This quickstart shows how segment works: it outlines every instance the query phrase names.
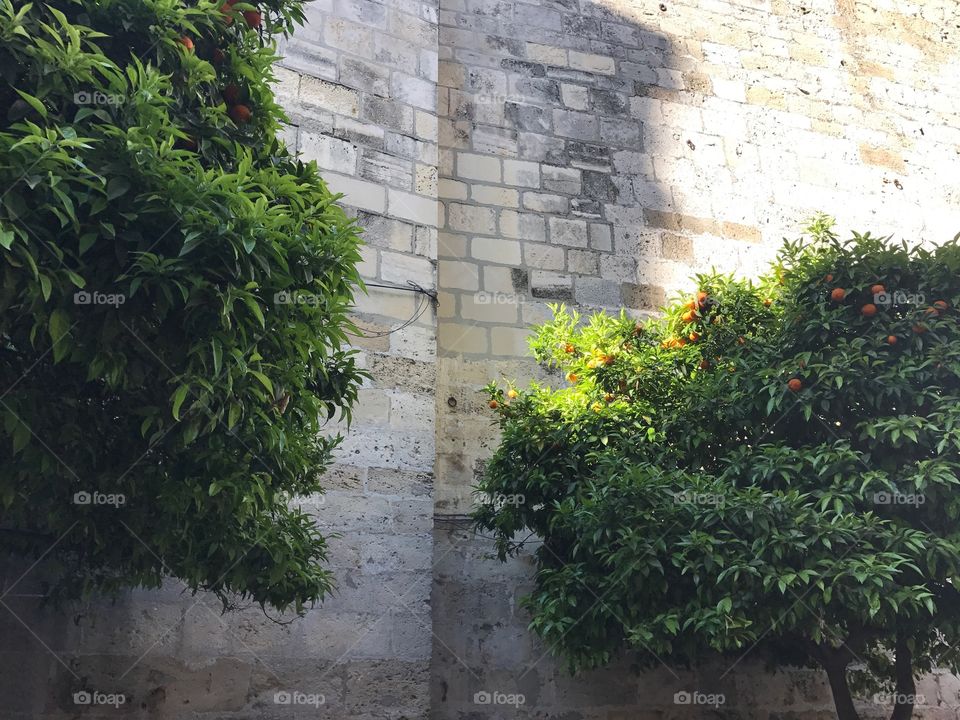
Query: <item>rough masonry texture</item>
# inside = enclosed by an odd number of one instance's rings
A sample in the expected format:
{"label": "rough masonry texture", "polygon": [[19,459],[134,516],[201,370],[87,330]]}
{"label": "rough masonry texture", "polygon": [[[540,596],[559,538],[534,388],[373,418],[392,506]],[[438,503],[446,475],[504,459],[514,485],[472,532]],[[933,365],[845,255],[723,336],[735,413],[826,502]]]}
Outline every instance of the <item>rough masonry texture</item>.
{"label": "rough masonry texture", "polygon": [[[620,0],[441,0],[315,0],[307,5],[310,23],[286,43],[276,89],[292,120],[287,140],[319,165],[367,230],[363,274],[373,284],[439,290],[436,308],[420,293],[372,286],[358,301],[356,345],[373,377],[330,474],[326,496],[311,499],[323,528],[343,534],[330,545],[341,592],[302,619],[280,626],[254,608],[222,617],[209,598],[182,596],[177,586],[59,612],[38,609],[36,578],[17,567],[4,575],[0,688],[4,718],[126,717],[237,720],[320,717],[340,720],[536,718],[615,720],[723,717],[738,720],[827,720],[835,716],[824,676],[808,669],[768,674],[747,655],[735,665],[713,663],[694,673],[666,666],[636,677],[628,656],[608,670],[571,679],[530,632],[518,601],[533,584],[529,557],[503,565],[490,557],[492,543],[468,530],[473,485],[497,434],[478,389],[491,379],[543,377],[525,356],[529,325],[546,318],[550,302],[651,314],[696,271],[713,267],[750,276],[817,210],[835,214],[844,226],[936,243],[960,231],[960,30],[953,0],[692,0],[688,2]],[[939,672],[920,681],[918,718],[958,718],[960,680]],[[83,689],[125,693],[129,702],[119,709],[76,706],[71,693]],[[674,703],[682,691],[724,694],[719,709]],[[321,705],[283,704],[283,691],[324,695]],[[885,717],[885,711],[866,698],[864,717]]]}

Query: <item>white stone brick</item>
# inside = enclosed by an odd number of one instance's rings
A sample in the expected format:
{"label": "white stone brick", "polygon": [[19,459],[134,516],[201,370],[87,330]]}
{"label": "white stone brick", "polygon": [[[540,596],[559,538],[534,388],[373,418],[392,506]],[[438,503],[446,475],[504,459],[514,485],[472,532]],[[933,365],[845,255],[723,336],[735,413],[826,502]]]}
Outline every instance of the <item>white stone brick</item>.
{"label": "white stone brick", "polygon": [[490,156],[467,153],[457,153],[457,176],[461,178],[491,182],[502,182],[500,158]]}
{"label": "white stone brick", "polygon": [[493,205],[497,207],[516,208],[519,206],[519,194],[517,190],[495,186],[485,185],[473,185],[471,188],[471,195],[473,200],[478,203],[485,205]]}
{"label": "white stone brick", "polygon": [[352,174],[356,172],[357,160],[357,148],[350,142],[322,134],[305,131],[300,132],[300,153],[305,160],[315,160],[321,169],[347,174]]}
{"label": "white stone brick", "polygon": [[388,188],[388,211],[390,215],[412,221],[420,224],[437,226],[438,218],[438,208],[437,201],[433,198],[400,191],[393,188]]}
{"label": "white stone brick", "polygon": [[519,265],[521,261],[520,243],[514,240],[508,240],[496,238],[472,238],[471,243],[471,257],[478,260],[510,265]]}
{"label": "white stone brick", "polygon": [[475,233],[488,234],[492,235],[496,233],[496,211],[490,208],[471,206],[452,202],[448,207],[448,224],[451,229]]}
{"label": "white stone brick", "polygon": [[530,188],[540,188],[540,167],[538,163],[527,161],[503,159],[503,181],[505,184]]}
{"label": "white stone brick", "polygon": [[587,72],[611,75],[615,74],[616,70],[615,62],[613,58],[599,55],[579,52],[570,50],[569,55],[569,64],[571,68],[582,70]]}
{"label": "white stone brick", "polygon": [[549,220],[550,238],[551,244],[586,248],[588,243],[587,225],[586,221],[551,217]]}
{"label": "white stone brick", "polygon": [[344,193],[343,204],[374,212],[383,213],[386,208],[386,193],[384,187],[375,183],[359,180],[355,178],[328,172],[324,174],[324,179],[334,193]]}
{"label": "white stone brick", "polygon": [[409,281],[415,282],[425,288],[432,288],[434,284],[434,268],[432,262],[425,258],[386,251],[382,251],[380,267],[382,279],[387,282],[405,284]]}
{"label": "white stone brick", "polygon": [[300,85],[300,102],[305,105],[310,105],[351,117],[358,117],[360,112],[360,96],[358,92],[338,84],[317,78],[303,76]]}

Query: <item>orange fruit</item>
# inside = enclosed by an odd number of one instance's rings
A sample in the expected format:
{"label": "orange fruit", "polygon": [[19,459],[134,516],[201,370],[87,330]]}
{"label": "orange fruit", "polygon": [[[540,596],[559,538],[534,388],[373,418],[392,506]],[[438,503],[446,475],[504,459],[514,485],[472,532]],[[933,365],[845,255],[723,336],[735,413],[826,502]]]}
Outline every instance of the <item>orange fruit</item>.
{"label": "orange fruit", "polygon": [[788,381],[787,385],[789,389],[793,392],[797,392],[801,390],[803,386],[803,384],[801,380],[797,378],[793,378]]}
{"label": "orange fruit", "polygon": [[938,300],[933,303],[933,307],[942,312],[947,310],[949,308],[949,304],[945,301],[941,300]]}
{"label": "orange fruit", "polygon": [[220,7],[220,11],[225,15],[224,22],[228,25],[232,24],[233,18],[230,13],[232,7],[232,3],[228,2]]}
{"label": "orange fruit", "polygon": [[927,329],[924,325],[920,324],[916,324],[911,327],[914,334],[921,334],[926,333]]}
{"label": "orange fruit", "polygon": [[685,338],[680,338],[674,341],[675,346],[684,347],[687,343],[687,342]]}
{"label": "orange fruit", "polygon": [[246,105],[238,104],[229,108],[228,115],[235,124],[240,125],[248,122],[251,118],[252,114],[250,110]]}
{"label": "orange fruit", "polygon": [[230,105],[240,104],[242,92],[240,87],[235,83],[230,83],[225,86],[222,92],[222,95],[226,103]]}
{"label": "orange fruit", "polygon": [[877,311],[877,306],[871,303],[863,305],[861,309],[861,314],[865,317],[872,317],[876,315]]}
{"label": "orange fruit", "polygon": [[612,393],[608,393],[606,394],[605,394],[604,398],[607,403],[611,403],[614,401],[615,397]]}
{"label": "orange fruit", "polygon": [[835,302],[841,302],[845,297],[846,293],[845,289],[841,288],[836,288],[832,290],[830,295],[830,299]]}
{"label": "orange fruit", "polygon": [[507,397],[511,399],[515,399],[519,394],[515,389],[511,388],[506,393]]}
{"label": "orange fruit", "polygon": [[886,291],[884,285],[880,284],[876,284],[870,287],[870,293],[874,295],[883,293]]}
{"label": "orange fruit", "polygon": [[939,310],[938,310],[934,307],[930,307],[925,310],[925,314],[932,317],[936,317],[939,316]]}
{"label": "orange fruit", "polygon": [[605,365],[609,365],[613,364],[615,360],[615,356],[610,354],[605,354],[600,357],[601,362]]}
{"label": "orange fruit", "polygon": [[704,291],[699,291],[696,296],[697,305],[701,307],[706,304],[708,298],[708,294]]}
{"label": "orange fruit", "polygon": [[593,412],[597,413],[601,412],[603,406],[599,403],[594,403],[592,406]]}
{"label": "orange fruit", "polygon": [[709,368],[710,364],[708,360],[704,359],[702,359],[699,364],[699,367],[701,370],[705,370]]}
{"label": "orange fruit", "polygon": [[564,347],[564,352],[568,354],[571,354],[575,352],[575,346],[570,343],[566,343]]}
{"label": "orange fruit", "polygon": [[898,340],[897,336],[893,335],[889,335],[886,339],[887,344],[892,345],[893,345],[897,344]]}
{"label": "orange fruit", "polygon": [[497,409],[499,405],[498,401],[491,399],[488,404],[491,409]]}
{"label": "orange fruit", "polygon": [[695,342],[699,340],[701,336],[700,335],[699,333],[695,332],[691,332],[688,336],[688,337],[691,342]]}
{"label": "orange fruit", "polygon": [[188,52],[194,52],[194,44],[191,38],[187,36],[183,36],[178,40]]}
{"label": "orange fruit", "polygon": [[824,277],[824,281],[827,282],[832,282],[834,278],[834,276],[833,275],[828,273]]}
{"label": "orange fruit", "polygon": [[260,28],[262,24],[262,16],[260,12],[255,10],[243,11],[243,16],[248,26],[252,28]]}
{"label": "orange fruit", "polygon": [[682,315],[681,319],[686,323],[692,323],[696,318],[696,311],[690,310]]}
{"label": "orange fruit", "polygon": [[572,383],[576,383],[578,379],[578,377],[574,372],[573,374],[572,372],[567,374],[566,378],[568,382]]}
{"label": "orange fruit", "polygon": [[772,304],[773,300],[769,298],[765,298],[767,299],[764,299],[763,303],[765,307],[770,307]]}

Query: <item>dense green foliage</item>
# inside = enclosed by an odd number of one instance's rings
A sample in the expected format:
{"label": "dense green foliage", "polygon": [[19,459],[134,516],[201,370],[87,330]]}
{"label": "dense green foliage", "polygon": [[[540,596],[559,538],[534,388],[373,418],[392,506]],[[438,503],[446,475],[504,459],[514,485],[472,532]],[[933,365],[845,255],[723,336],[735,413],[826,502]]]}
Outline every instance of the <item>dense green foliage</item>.
{"label": "dense green foliage", "polygon": [[[640,663],[691,663],[717,652],[734,660],[752,651],[780,663],[818,663],[829,669],[865,661],[867,685],[883,685],[893,671],[891,650],[915,672],[937,665],[958,666],[952,647],[960,638],[960,351],[960,244],[955,240],[930,251],[859,234],[842,243],[822,218],[812,227],[814,239],[786,244],[770,274],[755,284],[714,274],[697,277],[697,293],[680,299],[645,325],[599,313],[585,322],[561,307],[531,342],[536,359],[566,375],[566,387],[488,388],[504,434],[479,488],[487,498],[477,511],[478,525],[494,532],[501,558],[520,549],[522,533],[538,534],[536,589],[526,600],[534,629],[576,669],[604,665],[624,647],[636,649]],[[898,674],[899,690],[910,684]]]}
{"label": "dense green foliage", "polygon": [[0,420],[0,543],[6,551],[46,556],[57,596],[157,584],[169,573],[193,588],[282,607],[316,601],[330,588],[324,540],[307,514],[289,506],[290,497],[319,491],[317,480],[338,438],[320,435],[324,422],[338,415],[347,417],[362,375],[344,341],[359,255],[357,231],[311,164],[298,162],[277,138],[285,119],[271,92],[274,34],[289,32],[303,17],[300,0],[273,0],[260,4],[165,0],[62,0],[31,4],[0,0],[0,105],[7,113],[0,127]]}

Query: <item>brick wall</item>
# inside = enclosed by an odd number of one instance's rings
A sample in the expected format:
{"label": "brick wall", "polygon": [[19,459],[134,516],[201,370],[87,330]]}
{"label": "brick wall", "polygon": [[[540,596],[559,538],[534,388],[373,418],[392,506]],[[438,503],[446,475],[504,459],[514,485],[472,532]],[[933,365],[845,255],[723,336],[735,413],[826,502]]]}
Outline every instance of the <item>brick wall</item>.
{"label": "brick wall", "polygon": [[[4,718],[57,720],[78,715],[69,692],[81,685],[126,693],[132,702],[118,713],[128,717],[234,720],[311,717],[345,720],[477,720],[508,717],[619,720],[706,717],[707,709],[673,704],[677,691],[722,692],[724,717],[740,720],[826,720],[834,717],[823,676],[810,670],[767,674],[750,659],[708,667],[695,675],[664,666],[638,677],[629,672],[629,658],[602,672],[571,680],[530,632],[517,600],[531,588],[533,563],[528,555],[506,565],[490,559],[491,543],[468,530],[472,483],[497,436],[479,389],[494,377],[549,380],[524,356],[528,326],[547,317],[549,301],[650,314],[699,269],[716,268],[752,275],[818,209],[837,215],[842,225],[934,241],[960,230],[960,33],[952,0],[662,0],[440,0],[314,0],[306,5],[309,23],[285,45],[276,89],[291,118],[287,141],[316,162],[367,231],[362,273],[372,284],[439,289],[436,310],[417,293],[372,286],[356,307],[362,364],[373,373],[327,482],[327,495],[309,499],[321,527],[343,534],[330,545],[340,593],[302,620],[280,626],[254,608],[222,617],[208,597],[182,598],[177,582],[158,592],[133,592],[114,607],[99,602],[61,612],[38,609],[36,577],[28,573],[4,599],[0,687]],[[938,673],[921,680],[919,718],[956,718],[960,680]],[[277,705],[278,689],[325,695],[320,708]],[[476,703],[478,692],[522,693],[521,707]],[[2,576],[5,590],[22,575],[11,568]],[[423,309],[417,322],[394,331]]]}
{"label": "brick wall", "polygon": [[[579,720],[704,717],[707,709],[674,705],[674,692],[698,690],[725,694],[724,718],[823,720],[835,717],[823,676],[804,670],[768,676],[748,656],[727,673],[733,661],[691,675],[667,665],[638,677],[629,672],[629,658],[602,673],[571,680],[525,627],[528,620],[516,602],[531,586],[533,563],[529,554],[506,566],[490,559],[491,542],[468,531],[471,487],[497,436],[479,389],[492,378],[545,378],[524,355],[528,324],[548,316],[547,302],[567,302],[585,311],[625,307],[638,316],[654,311],[696,271],[712,268],[754,275],[774,254],[783,237],[795,237],[806,218],[820,210],[836,215],[843,227],[935,241],[960,231],[960,120],[955,107],[960,94],[960,36],[951,3],[890,0],[704,0],[649,2],[610,0],[441,0],[439,93],[440,199],[445,211],[439,237],[438,422],[434,595],[433,718],[560,717]],[[944,675],[924,679],[922,717],[952,718],[960,702],[955,679]],[[525,695],[521,708],[477,704],[475,694],[483,691]]]}

